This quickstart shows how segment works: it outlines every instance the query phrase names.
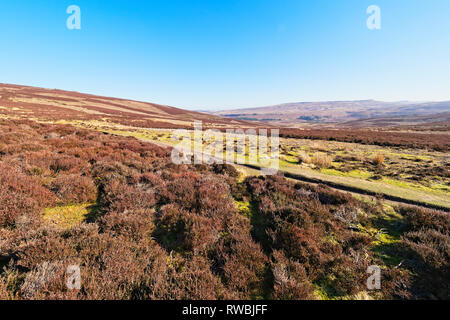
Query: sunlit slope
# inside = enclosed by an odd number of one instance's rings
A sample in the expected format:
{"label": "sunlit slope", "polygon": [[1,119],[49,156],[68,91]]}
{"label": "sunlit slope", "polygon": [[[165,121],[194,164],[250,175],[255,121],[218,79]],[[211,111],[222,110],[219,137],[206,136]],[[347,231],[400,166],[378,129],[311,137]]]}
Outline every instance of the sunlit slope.
{"label": "sunlit slope", "polygon": [[191,126],[193,121],[202,121],[204,126],[226,127],[255,126],[250,122],[224,118],[218,116],[185,110],[173,107],[151,103],[116,98],[112,98],[66,91],[5,84],[0,84],[0,114],[17,117],[44,120],[107,120],[118,123],[141,127],[175,128]]}

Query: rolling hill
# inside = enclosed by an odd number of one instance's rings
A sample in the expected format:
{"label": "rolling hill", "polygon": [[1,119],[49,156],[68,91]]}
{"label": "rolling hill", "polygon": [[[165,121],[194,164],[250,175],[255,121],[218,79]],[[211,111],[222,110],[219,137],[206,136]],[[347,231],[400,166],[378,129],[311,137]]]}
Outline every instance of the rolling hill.
{"label": "rolling hill", "polygon": [[427,116],[441,113],[450,112],[450,102],[423,102],[419,103],[407,102],[386,102],[371,100],[363,100],[359,101],[340,101],[318,102],[304,102],[283,104],[265,107],[245,109],[229,110],[215,112],[214,114],[238,120],[248,120],[268,122],[282,126],[296,126],[307,123],[319,124],[350,122],[364,119],[383,118],[416,117]]}
{"label": "rolling hill", "polygon": [[387,128],[410,129],[417,131],[429,130],[442,131],[448,131],[450,127],[450,112],[444,112],[430,115],[410,116],[399,116],[387,117],[373,118],[357,120],[341,123],[336,126],[339,128]]}
{"label": "rolling hill", "polygon": [[232,119],[214,115],[185,110],[173,107],[144,102],[99,96],[68,91],[7,84],[0,84],[0,115],[11,116],[28,119],[51,120],[97,120],[117,122],[121,124],[139,127],[166,128],[172,128],[191,127],[194,120],[202,121],[205,127],[252,127],[256,125],[247,121]]}

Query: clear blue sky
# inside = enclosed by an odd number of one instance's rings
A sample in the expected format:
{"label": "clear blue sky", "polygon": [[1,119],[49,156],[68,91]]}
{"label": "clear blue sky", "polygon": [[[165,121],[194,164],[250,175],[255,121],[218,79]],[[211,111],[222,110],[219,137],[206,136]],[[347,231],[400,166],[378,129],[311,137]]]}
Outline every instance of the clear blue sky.
{"label": "clear blue sky", "polygon": [[[148,101],[192,109],[219,109],[271,105],[285,102],[360,99],[401,100],[450,100],[450,0],[444,0],[308,0],[211,0],[207,1],[179,0],[138,1],[52,0],[0,1],[0,82],[64,89]],[[69,31],[66,27],[66,8],[71,4],[79,5],[82,13],[82,29]],[[371,31],[366,28],[366,8],[374,3],[381,8],[382,30]]]}

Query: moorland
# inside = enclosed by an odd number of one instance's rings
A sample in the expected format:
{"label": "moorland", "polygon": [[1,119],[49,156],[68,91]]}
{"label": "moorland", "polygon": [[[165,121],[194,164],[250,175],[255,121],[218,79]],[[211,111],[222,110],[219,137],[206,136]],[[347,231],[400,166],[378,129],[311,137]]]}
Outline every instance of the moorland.
{"label": "moorland", "polygon": [[[191,127],[193,120],[202,120],[207,128],[268,128],[259,122],[231,119],[148,103],[63,91],[8,85],[0,85],[0,299],[445,299],[449,298],[450,224],[449,139],[446,130],[425,130],[373,128],[352,129],[280,128],[280,172],[273,176],[261,176],[256,169],[244,165],[176,165],[171,161],[172,129]],[[81,272],[81,290],[68,290],[65,281],[65,273],[69,265],[79,265]],[[380,266],[382,274],[381,290],[367,290],[367,267]]]}

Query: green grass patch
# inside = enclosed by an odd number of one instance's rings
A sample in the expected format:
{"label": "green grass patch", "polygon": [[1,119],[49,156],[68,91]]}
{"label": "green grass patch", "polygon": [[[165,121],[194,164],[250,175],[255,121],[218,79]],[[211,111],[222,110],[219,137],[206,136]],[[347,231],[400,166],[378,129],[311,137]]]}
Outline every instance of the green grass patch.
{"label": "green grass patch", "polygon": [[397,213],[392,206],[384,204],[383,207],[383,214],[373,220],[374,227],[379,231],[373,243],[374,246],[372,250],[374,253],[375,257],[381,259],[387,267],[396,267],[402,260],[397,249],[397,245],[401,238],[405,222],[402,216]]}
{"label": "green grass patch", "polygon": [[402,159],[414,161],[431,161],[432,159],[432,157],[424,155],[414,155],[405,153],[401,153],[389,152],[388,150],[384,150],[381,152],[384,152],[390,155],[398,157]]}
{"label": "green grass patch", "polygon": [[50,224],[55,225],[64,229],[69,229],[80,224],[96,212],[97,208],[94,203],[87,203],[83,204],[78,204],[74,205],[62,206],[52,208],[48,208],[44,210],[43,219]]}
{"label": "green grass patch", "polygon": [[416,190],[428,193],[440,195],[449,195],[449,189],[447,186],[440,184],[436,184],[432,186],[434,187],[430,187],[415,183],[404,181],[383,177],[382,182],[395,186],[403,188],[408,189]]}
{"label": "green grass patch", "polygon": [[250,202],[248,201],[240,201],[234,200],[235,205],[239,213],[249,218],[251,218],[252,214],[252,207]]}
{"label": "green grass patch", "polygon": [[348,172],[344,172],[334,169],[323,168],[319,171],[324,174],[336,176],[350,177],[357,178],[366,179],[370,178],[373,174],[364,170],[353,170]]}

